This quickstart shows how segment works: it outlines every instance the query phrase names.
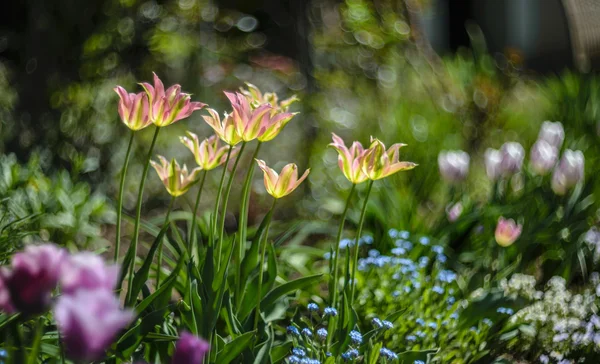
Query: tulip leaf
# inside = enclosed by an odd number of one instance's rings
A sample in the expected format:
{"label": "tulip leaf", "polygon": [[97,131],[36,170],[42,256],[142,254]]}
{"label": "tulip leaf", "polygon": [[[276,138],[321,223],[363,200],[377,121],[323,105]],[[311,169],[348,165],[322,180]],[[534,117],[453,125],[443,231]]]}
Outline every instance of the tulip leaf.
{"label": "tulip leaf", "polygon": [[254,364],[268,364],[269,362],[269,354],[271,350],[271,348],[273,344],[273,336],[269,332],[267,340],[261,344],[260,348],[257,354],[253,363]]}
{"label": "tulip leaf", "polygon": [[312,285],[320,281],[324,274],[318,274],[310,276],[301,278],[288,282],[273,289],[267,293],[261,302],[261,308],[265,308],[273,304],[280,298],[285,295],[295,291],[303,289]]}
{"label": "tulip leaf", "polygon": [[380,351],[384,344],[380,342],[374,345],[373,345],[371,350],[367,364],[377,364],[380,355]]}
{"label": "tulip leaf", "polygon": [[132,284],[130,297],[130,301],[125,304],[128,306],[132,306],[137,299],[139,293],[144,285],[148,279],[153,260],[157,250],[162,245],[161,243],[170,225],[165,224],[151,246],[142,265],[139,270],[135,273]]}
{"label": "tulip leaf", "polygon": [[250,248],[244,258],[239,272],[240,277],[242,297],[236,298],[238,311],[242,308],[243,297],[245,294],[245,290],[246,286],[249,282],[249,278],[253,271],[256,270],[259,263],[259,255],[260,239],[272,217],[273,210],[271,209],[263,219],[253,238]]}
{"label": "tulip leaf", "polygon": [[403,364],[411,364],[418,360],[420,360],[426,363],[430,363],[429,358],[439,350],[435,349],[428,349],[430,350],[413,351],[409,351],[403,352],[398,354],[399,362]]}
{"label": "tulip leaf", "polygon": [[142,312],[157,299],[164,295],[171,296],[171,292],[173,287],[176,283],[179,272],[182,268],[184,263],[184,259],[180,259],[176,268],[175,268],[164,282],[156,291],[146,298],[135,307],[137,313],[141,313]]}
{"label": "tulip leaf", "polygon": [[275,345],[277,346],[272,347],[270,354],[271,363],[277,363],[283,360],[287,357],[293,346],[293,344],[290,340],[286,342],[281,344]]}
{"label": "tulip leaf", "polygon": [[217,354],[216,363],[223,364],[227,364],[231,362],[239,356],[250,344],[253,340],[256,334],[255,330],[244,334],[234,339],[230,342],[226,344],[221,351]]}

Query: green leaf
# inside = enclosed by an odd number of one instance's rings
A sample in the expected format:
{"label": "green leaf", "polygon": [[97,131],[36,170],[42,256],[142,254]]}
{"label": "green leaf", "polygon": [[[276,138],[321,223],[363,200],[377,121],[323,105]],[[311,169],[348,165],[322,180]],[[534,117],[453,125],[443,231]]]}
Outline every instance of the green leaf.
{"label": "green leaf", "polygon": [[216,363],[223,364],[227,364],[238,357],[249,345],[255,337],[256,333],[255,331],[251,331],[239,336],[230,342],[225,345],[221,351],[217,354]]}
{"label": "green leaf", "polygon": [[416,360],[420,360],[428,364],[430,355],[437,353],[438,349],[428,349],[430,350],[412,351],[406,351],[398,354],[399,358],[399,362],[405,364],[413,364]]}
{"label": "green leaf", "polygon": [[285,295],[298,290],[301,290],[314,284],[320,281],[324,274],[318,274],[310,276],[301,278],[288,282],[273,289],[266,295],[261,302],[261,307],[267,307],[276,302],[280,298]]}
{"label": "green leaf", "polygon": [[380,351],[383,346],[383,345],[381,342],[371,347],[372,348],[369,356],[368,363],[369,364],[376,364],[378,359],[379,359],[380,353]]}
{"label": "green leaf", "polygon": [[137,313],[141,313],[150,305],[156,300],[165,296],[171,297],[172,289],[177,280],[179,272],[182,268],[184,263],[184,259],[180,258],[177,267],[175,268],[164,282],[156,291],[146,298],[135,307]]}
{"label": "green leaf", "polygon": [[271,350],[271,348],[273,344],[273,339],[272,335],[268,335],[268,337],[266,341],[262,344],[260,349],[257,354],[253,364],[268,364],[269,362],[269,354]]}
{"label": "green leaf", "polygon": [[290,351],[293,346],[293,344],[290,340],[282,344],[279,344],[271,349],[270,357],[272,363],[277,363],[283,360],[288,355]]}
{"label": "green leaf", "polygon": [[139,270],[135,273],[132,285],[132,292],[130,296],[130,301],[125,304],[128,306],[132,306],[137,299],[138,295],[146,281],[148,280],[149,274],[156,251],[161,246],[161,242],[169,227],[166,223],[158,235],[155,239],[142,265]]}

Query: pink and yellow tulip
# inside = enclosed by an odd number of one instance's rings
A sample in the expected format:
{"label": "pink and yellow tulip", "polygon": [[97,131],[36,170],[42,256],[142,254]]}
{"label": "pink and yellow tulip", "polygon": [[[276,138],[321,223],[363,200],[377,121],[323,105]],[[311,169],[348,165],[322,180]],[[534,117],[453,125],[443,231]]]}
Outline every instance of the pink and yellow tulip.
{"label": "pink and yellow tulip", "polygon": [[399,149],[406,145],[399,143],[392,145],[387,151],[384,144],[376,138],[371,137],[371,145],[369,149],[365,151],[361,164],[363,172],[372,180],[376,180],[384,178],[398,172],[413,169],[418,165],[412,162],[399,161]]}
{"label": "pink and yellow tulip", "polygon": [[272,196],[278,199],[287,195],[294,191],[308,175],[311,169],[307,169],[302,176],[298,179],[298,168],[296,164],[291,163],[284,166],[280,174],[279,174],[269,167],[266,164],[263,160],[256,159],[257,164],[264,171],[264,182],[267,192]]}
{"label": "pink and yellow tulip", "polygon": [[202,168],[196,168],[189,172],[186,165],[180,166],[176,160],[167,161],[167,159],[159,155],[160,164],[151,160],[151,164],[155,170],[169,193],[170,194],[175,197],[182,195],[189,190],[189,189],[197,179]]}
{"label": "pink and yellow tulip", "polygon": [[154,76],[154,86],[147,83],[140,83],[147,93],[150,105],[150,119],[156,126],[161,127],[167,126],[179,120],[189,117],[195,111],[204,108],[206,104],[199,102],[191,102],[191,95],[181,91],[181,86],[176,84],[165,90],[163,83],[155,73]]}
{"label": "pink and yellow tulip", "polygon": [[136,94],[127,92],[123,87],[117,86],[114,90],[119,96],[120,99],[118,105],[118,112],[123,123],[130,129],[135,131],[140,130],[152,124],[149,113],[149,103],[147,94],[144,91]]}
{"label": "pink and yellow tulip", "polygon": [[348,180],[354,184],[358,184],[367,180],[368,176],[362,171],[362,159],[365,153],[365,150],[361,143],[357,141],[353,142],[350,148],[346,147],[343,140],[333,132],[332,137],[333,142],[328,145],[338,150],[338,164],[344,175]]}
{"label": "pink and yellow tulip", "polygon": [[201,142],[196,134],[188,131],[186,136],[180,137],[180,141],[191,151],[194,156],[196,162],[202,169],[207,171],[215,168],[225,162],[226,155],[230,147],[229,146],[221,145],[219,137],[215,135],[205,139]]}
{"label": "pink and yellow tulip", "polygon": [[500,217],[497,225],[495,231],[495,239],[498,244],[503,247],[507,247],[511,245],[518,239],[521,234],[522,230],[522,225],[518,224],[512,219],[505,219],[504,217]]}
{"label": "pink and yellow tulip", "polygon": [[219,138],[230,146],[234,146],[242,141],[242,137],[238,133],[235,126],[232,115],[225,114],[223,120],[221,120],[217,111],[210,108],[206,110],[209,112],[210,116],[202,115],[207,124],[212,127],[215,132]]}

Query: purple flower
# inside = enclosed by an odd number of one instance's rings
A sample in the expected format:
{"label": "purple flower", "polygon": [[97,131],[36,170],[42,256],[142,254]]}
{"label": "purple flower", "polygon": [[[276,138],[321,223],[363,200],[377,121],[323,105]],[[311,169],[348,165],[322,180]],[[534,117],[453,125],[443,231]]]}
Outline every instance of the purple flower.
{"label": "purple flower", "polygon": [[508,142],[503,144],[500,151],[502,158],[500,166],[503,175],[508,176],[518,173],[521,169],[525,155],[525,151],[521,144],[514,142]]}
{"label": "purple flower", "polygon": [[60,332],[63,338],[67,354],[72,359],[76,361],[94,361],[102,358],[106,349],[110,346],[118,332],[128,325],[134,318],[133,311],[121,310],[119,300],[109,290],[79,290],[72,295],[64,295],[59,298],[54,309],[54,315]]}
{"label": "purple flower", "polygon": [[556,148],[560,149],[564,140],[565,136],[564,128],[560,122],[556,122],[544,121],[539,131],[538,140],[543,140]]}
{"label": "purple flower", "polygon": [[484,157],[485,161],[486,173],[488,177],[491,181],[496,181],[500,177],[501,173],[501,169],[502,155],[500,151],[492,148],[488,148],[485,153]]}
{"label": "purple flower", "polygon": [[563,195],[571,188],[584,178],[584,154],[580,151],[574,151],[567,149],[563,154],[561,159],[555,168],[552,177],[551,186],[554,192],[559,195]]}
{"label": "purple flower", "polygon": [[4,282],[0,286],[0,308],[7,311],[12,309],[28,314],[38,314],[44,312],[50,304],[51,294],[58,282],[61,265],[65,257],[65,251],[52,244],[36,245],[27,246],[23,252],[17,253],[13,256],[11,266],[0,271],[0,279]]}
{"label": "purple flower", "polygon": [[535,173],[539,175],[546,175],[553,168],[557,161],[558,157],[558,149],[544,140],[538,140],[533,146],[531,150],[530,161],[531,159],[531,166]]}
{"label": "purple flower", "polygon": [[185,332],[181,334],[176,346],[175,351],[171,363],[174,364],[202,364],[204,357],[211,347],[208,342],[189,333]]}
{"label": "purple flower", "polygon": [[463,211],[463,207],[462,203],[458,202],[454,204],[449,204],[446,208],[446,212],[447,218],[449,222],[454,222],[461,216]]}
{"label": "purple flower", "polygon": [[455,151],[442,151],[438,156],[438,162],[440,173],[445,181],[452,183],[461,182],[466,178],[469,170],[469,166],[470,158],[469,154],[460,150]]}
{"label": "purple flower", "polygon": [[62,292],[66,294],[72,294],[81,289],[89,290],[104,289],[108,291],[112,291],[116,284],[118,277],[119,267],[115,265],[111,266],[107,266],[101,257],[90,252],[83,252],[71,256],[67,258],[62,266],[60,280]]}

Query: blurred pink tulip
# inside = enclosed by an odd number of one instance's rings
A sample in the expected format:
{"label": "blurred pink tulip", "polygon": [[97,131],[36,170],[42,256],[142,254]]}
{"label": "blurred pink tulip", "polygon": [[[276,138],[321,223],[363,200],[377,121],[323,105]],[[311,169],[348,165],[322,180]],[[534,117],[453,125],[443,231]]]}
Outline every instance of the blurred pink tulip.
{"label": "blurred pink tulip", "polygon": [[463,205],[459,202],[456,203],[451,205],[446,206],[446,212],[447,218],[449,222],[454,222],[462,215],[463,209]]}
{"label": "blurred pink tulip", "polygon": [[135,315],[132,310],[121,310],[119,301],[110,290],[102,289],[94,290],[79,290],[72,295],[63,295],[58,299],[54,309],[54,316],[69,358],[77,362],[88,362],[102,359],[118,333],[123,329],[134,319]]}
{"label": "blurred pink tulip", "polygon": [[62,249],[52,244],[27,246],[23,252],[16,253],[13,257],[10,268],[3,268],[0,272],[0,278],[3,282],[5,289],[0,289],[0,301],[3,301],[2,308],[6,310],[12,308],[27,315],[43,313],[50,305],[52,292],[58,284],[62,265],[67,253]]}
{"label": "blurred pink tulip", "polygon": [[505,219],[504,217],[500,217],[497,224],[495,231],[495,239],[498,244],[503,247],[507,247],[511,245],[518,239],[521,234],[522,230],[522,225],[518,224],[512,219]]}
{"label": "blurred pink tulip", "polygon": [[79,290],[86,290],[103,289],[110,292],[115,288],[120,266],[116,265],[107,266],[101,257],[91,252],[82,252],[70,256],[65,259],[62,265],[60,279],[60,283],[63,294],[73,294]]}
{"label": "blurred pink tulip", "polygon": [[177,342],[172,359],[171,364],[202,364],[204,357],[211,347],[208,342],[187,332],[183,332]]}

